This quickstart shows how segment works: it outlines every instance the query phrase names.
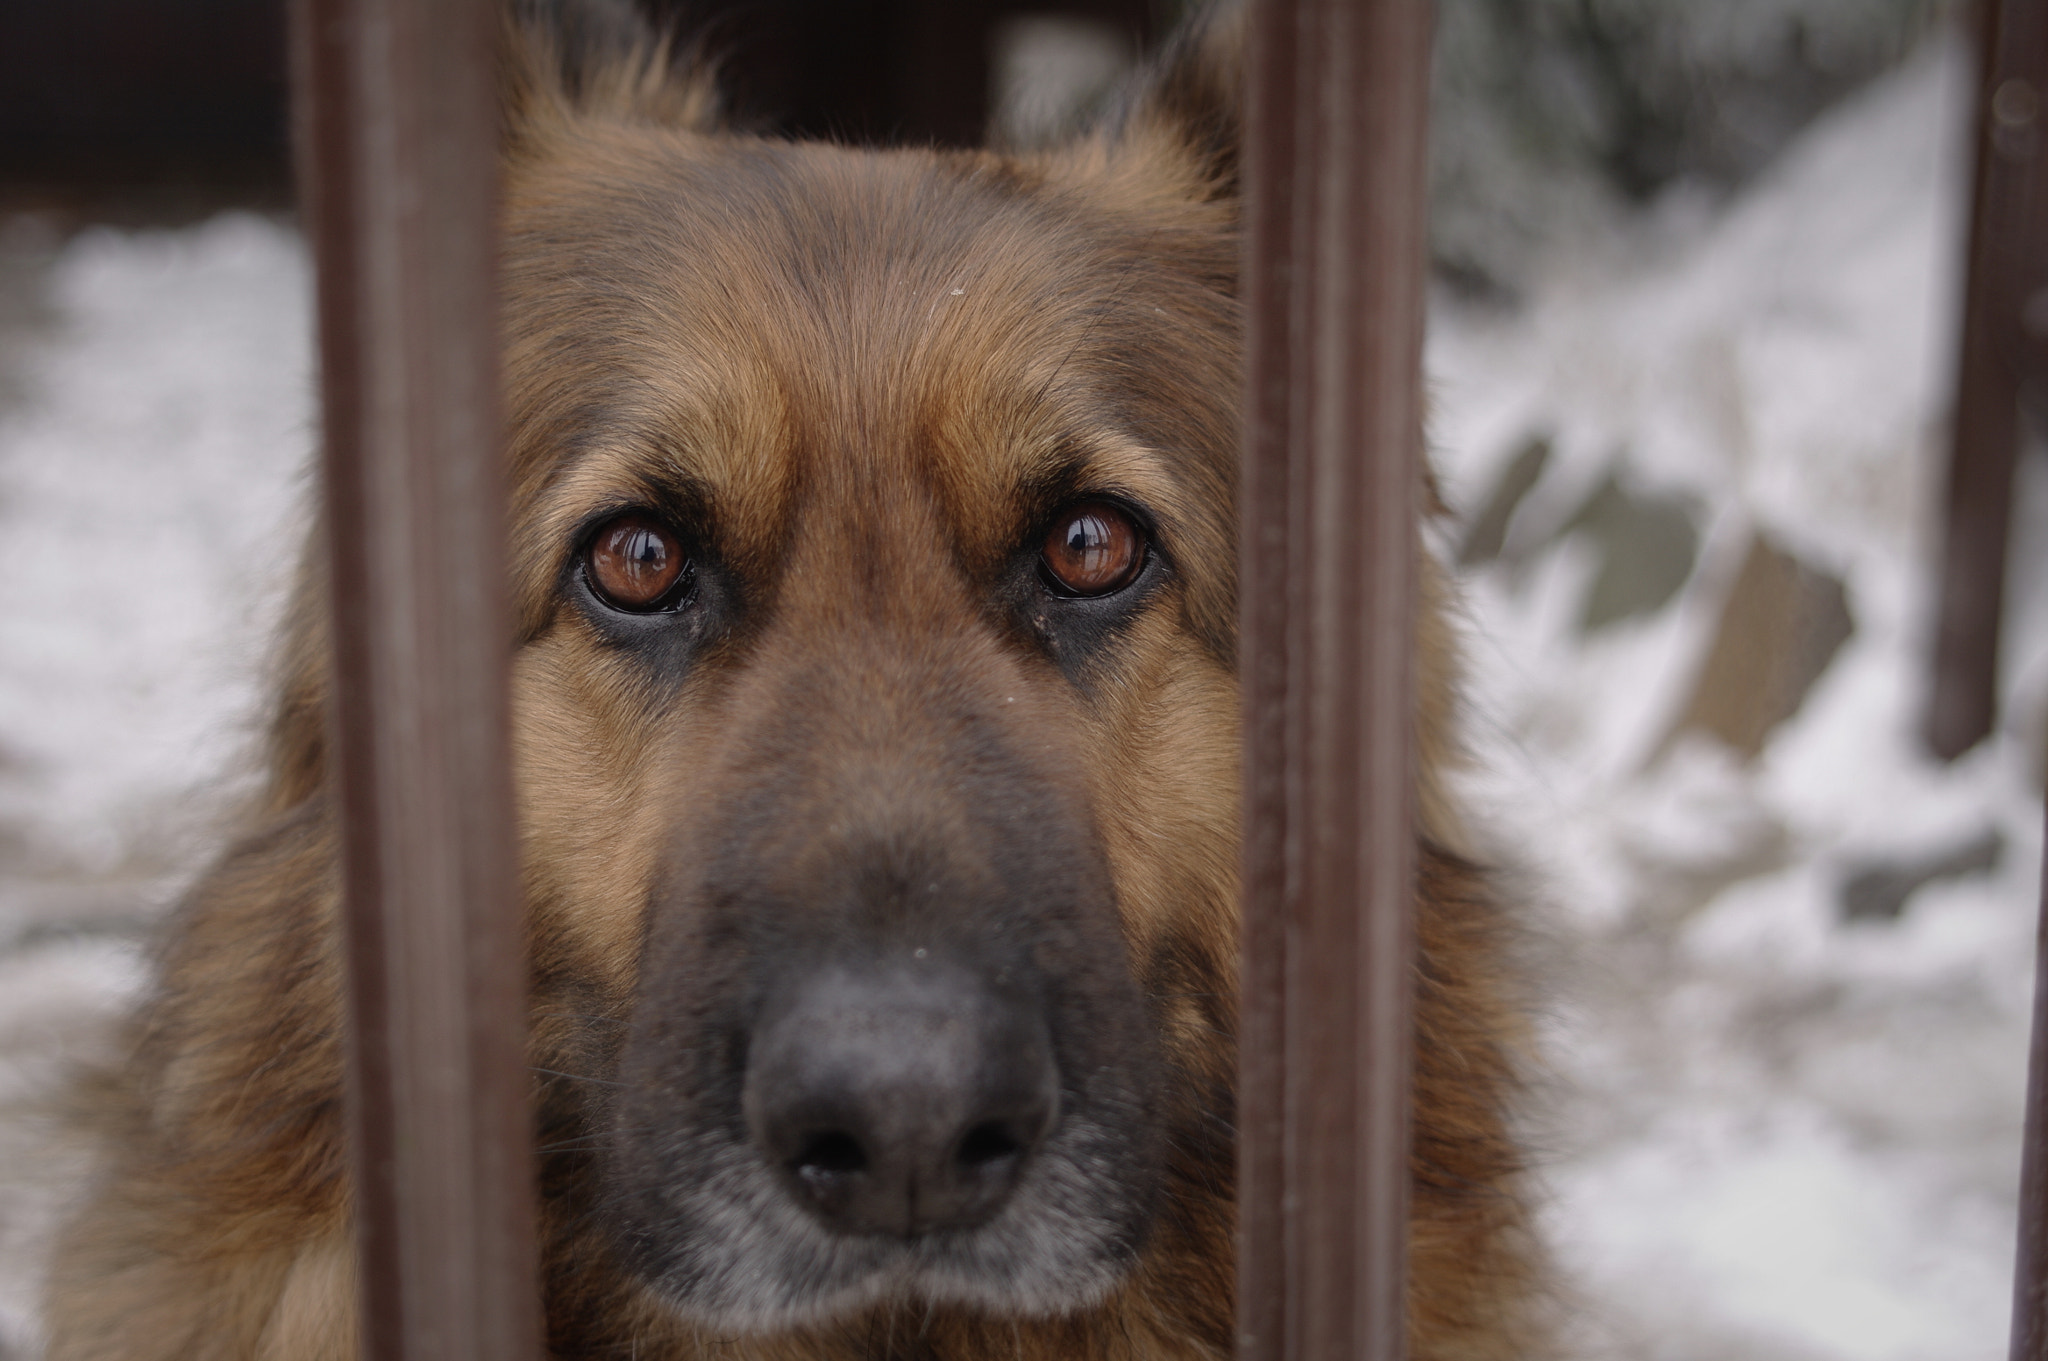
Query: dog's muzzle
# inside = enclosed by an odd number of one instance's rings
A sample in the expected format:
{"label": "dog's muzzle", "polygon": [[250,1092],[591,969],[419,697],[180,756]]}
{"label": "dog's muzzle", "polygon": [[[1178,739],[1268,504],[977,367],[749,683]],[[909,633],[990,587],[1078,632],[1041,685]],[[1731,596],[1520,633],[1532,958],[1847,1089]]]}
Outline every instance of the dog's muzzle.
{"label": "dog's muzzle", "polygon": [[788,1194],[834,1233],[909,1237],[978,1227],[1000,1210],[1059,1116],[1059,1083],[1042,1006],[1030,997],[999,991],[974,969],[919,948],[897,961],[826,965],[796,980],[764,1011],[750,1045],[742,1101],[749,1134],[765,1162],[779,1171]]}

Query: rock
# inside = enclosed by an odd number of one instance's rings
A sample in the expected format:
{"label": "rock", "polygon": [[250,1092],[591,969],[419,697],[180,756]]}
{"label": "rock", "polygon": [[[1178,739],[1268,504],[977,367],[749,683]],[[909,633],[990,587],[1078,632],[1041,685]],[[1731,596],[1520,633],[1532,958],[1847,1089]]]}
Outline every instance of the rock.
{"label": "rock", "polygon": [[1839,916],[1844,922],[1891,922],[1899,919],[1912,896],[1929,883],[1991,873],[1999,863],[2004,850],[2004,839],[1996,829],[1988,829],[1976,837],[1950,850],[1910,861],[1867,865],[1848,874],[1841,884],[1838,895]]}
{"label": "rock", "polygon": [[1715,634],[1688,701],[1659,748],[1660,753],[1684,732],[1712,735],[1749,759],[1760,753],[1771,731],[1798,711],[1807,694],[1855,629],[1840,579],[1802,562],[1761,535],[1755,539],[1724,605]]}
{"label": "rock", "polygon": [[1563,526],[1565,533],[1580,533],[1598,546],[1601,562],[1581,609],[1580,632],[1590,633],[1632,617],[1655,613],[1675,597],[1694,570],[1698,549],[1698,533],[1688,509],[1681,501],[1636,494],[1610,476]]}
{"label": "rock", "polygon": [[1547,437],[1532,436],[1502,470],[1485,504],[1469,524],[1456,561],[1460,567],[1476,566],[1492,561],[1501,555],[1510,521],[1526,496],[1542,476],[1551,455],[1551,445]]}

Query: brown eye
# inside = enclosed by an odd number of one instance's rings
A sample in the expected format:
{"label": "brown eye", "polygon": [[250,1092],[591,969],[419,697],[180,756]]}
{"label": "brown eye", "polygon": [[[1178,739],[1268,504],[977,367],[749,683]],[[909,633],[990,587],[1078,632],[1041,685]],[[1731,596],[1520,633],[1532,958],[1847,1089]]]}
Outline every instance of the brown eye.
{"label": "brown eye", "polygon": [[1144,562],[1144,538],[1128,514],[1108,502],[1089,500],[1059,514],[1042,550],[1042,563],[1052,582],[1061,590],[1079,596],[1103,595],[1130,583]]}
{"label": "brown eye", "polygon": [[593,589],[607,602],[622,610],[648,611],[662,607],[684,573],[687,563],[676,535],[657,520],[641,513],[624,514],[602,526],[586,551],[586,575]]}

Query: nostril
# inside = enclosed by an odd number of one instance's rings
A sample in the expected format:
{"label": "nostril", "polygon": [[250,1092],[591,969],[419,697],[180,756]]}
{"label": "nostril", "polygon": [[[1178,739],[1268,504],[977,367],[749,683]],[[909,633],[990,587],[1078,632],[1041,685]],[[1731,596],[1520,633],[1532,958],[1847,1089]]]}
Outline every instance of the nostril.
{"label": "nostril", "polygon": [[1007,1203],[1058,1119],[1059,1091],[1046,1020],[1035,1001],[996,991],[971,969],[931,967],[914,974],[835,967],[795,977],[777,993],[749,1040],[741,1099],[750,1144],[788,1195],[835,1233],[905,1237],[966,1230],[988,1221]]}
{"label": "nostril", "polygon": [[967,1168],[980,1168],[1003,1159],[1015,1157],[1023,1151],[1023,1144],[1005,1123],[991,1121],[978,1124],[967,1131],[957,1148],[956,1159]]}
{"label": "nostril", "polygon": [[868,1158],[859,1141],[850,1134],[840,1130],[829,1130],[812,1134],[804,1142],[794,1161],[797,1172],[808,1179],[819,1177],[834,1177],[862,1171],[868,1167]]}

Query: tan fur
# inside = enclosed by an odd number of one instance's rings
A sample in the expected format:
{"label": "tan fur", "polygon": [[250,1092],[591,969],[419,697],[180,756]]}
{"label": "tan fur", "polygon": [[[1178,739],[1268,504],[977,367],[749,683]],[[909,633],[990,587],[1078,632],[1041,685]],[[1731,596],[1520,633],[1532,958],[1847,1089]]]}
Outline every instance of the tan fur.
{"label": "tan fur", "polygon": [[[592,1215],[594,1118],[576,1081],[537,1076],[551,1347],[558,1357],[892,1358],[1219,1357],[1231,1350],[1232,1210],[1226,1118],[1233,1067],[1237,794],[1233,489],[1238,387],[1233,132],[1234,41],[1226,26],[1186,49],[1110,130],[1038,159],[765,142],[711,131],[708,87],[672,76],[658,52],[585,69],[574,90],[555,80],[545,40],[509,66],[505,292],[513,526],[515,762],[533,964],[535,1068],[602,1076],[633,1013],[647,903],[693,807],[718,806],[749,759],[733,746],[787,678],[824,663],[847,696],[826,742],[917,757],[924,736],[891,705],[939,669],[988,703],[1091,808],[1131,963],[1154,1005],[1179,1128],[1165,1202],[1134,1272],[1107,1300],[1050,1321],[887,1305],[796,1334],[715,1337],[669,1308],[622,1266]],[[64,1239],[49,1297],[50,1361],[336,1357],[351,1354],[333,826],[324,790],[322,594],[316,575],[300,591],[287,642],[266,797],[176,920],[114,1114],[110,1163],[97,1198]],[[1499,908],[1473,865],[1440,776],[1454,756],[1452,650],[1434,578],[1423,633],[1423,773],[1412,1312],[1417,1361],[1484,1361],[1532,1355],[1536,1276],[1508,1117],[1518,1040]],[[671,688],[659,688],[563,605],[560,585],[576,527],[602,507],[660,498],[684,476],[711,506],[716,555],[750,591],[746,628],[716,639]],[[1123,493],[1154,511],[1174,571],[1108,650],[1068,674],[978,595],[1031,529],[1018,490],[1051,477]]]}

